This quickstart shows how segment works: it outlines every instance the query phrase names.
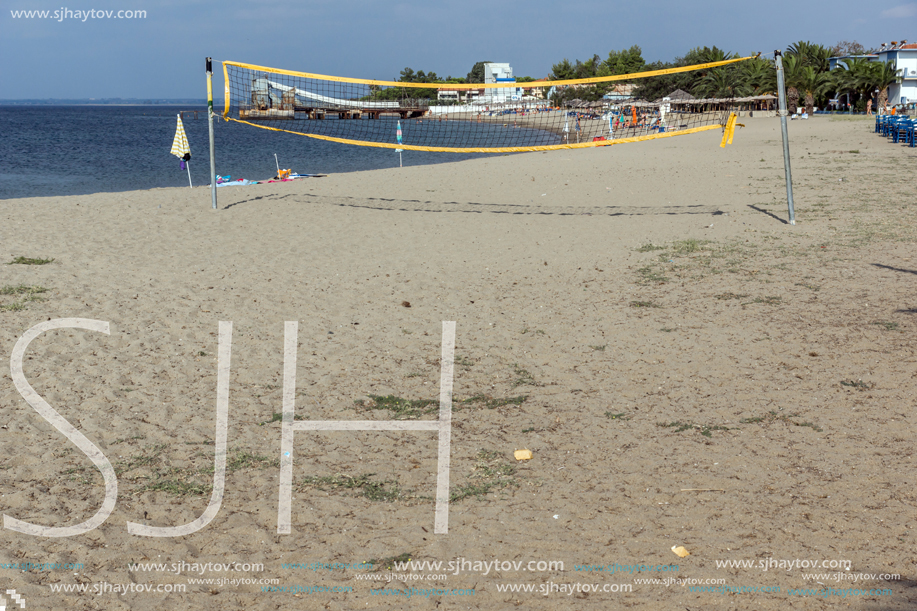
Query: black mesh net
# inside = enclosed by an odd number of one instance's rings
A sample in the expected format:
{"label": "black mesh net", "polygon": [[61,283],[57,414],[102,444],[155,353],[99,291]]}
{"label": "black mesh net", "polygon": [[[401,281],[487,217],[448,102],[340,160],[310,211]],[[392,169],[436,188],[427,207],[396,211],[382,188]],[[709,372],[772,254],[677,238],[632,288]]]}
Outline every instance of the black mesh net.
{"label": "black mesh net", "polygon": [[[505,78],[482,84],[446,83],[403,83],[343,78],[288,71],[224,61],[227,101],[224,118],[260,127],[357,145],[413,150],[457,152],[509,152],[597,146],[673,136],[726,127],[735,99],[696,99],[683,93],[653,101],[634,99],[634,85],[626,81],[673,71],[662,71],[581,80],[512,82]],[[680,72],[710,68],[712,64],[673,69]],[[747,58],[716,63],[722,65]]]}

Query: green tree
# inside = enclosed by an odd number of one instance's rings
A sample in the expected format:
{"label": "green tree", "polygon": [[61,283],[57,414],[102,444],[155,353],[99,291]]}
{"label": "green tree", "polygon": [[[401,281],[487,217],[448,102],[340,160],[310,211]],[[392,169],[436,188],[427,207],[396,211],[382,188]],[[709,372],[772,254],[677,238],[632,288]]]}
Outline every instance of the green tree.
{"label": "green tree", "polygon": [[874,86],[874,83],[871,66],[871,62],[866,58],[854,57],[843,60],[840,63],[846,68],[841,71],[837,69],[833,72],[837,73],[835,77],[836,81],[842,86],[839,89],[858,94],[858,98],[854,98],[854,105],[869,95]]}
{"label": "green tree", "polygon": [[466,83],[485,83],[485,75],[484,68],[485,64],[494,62],[488,61],[479,61],[474,64],[471,70],[466,77]]}
{"label": "green tree", "polygon": [[[656,100],[679,88],[685,91],[693,91],[700,81],[706,77],[710,69],[704,69],[688,72],[652,77],[635,81],[638,85],[635,95],[640,98],[648,100]],[[736,54],[723,51],[714,46],[710,48],[706,47],[699,47],[692,49],[683,56],[670,63],[662,63],[658,62],[644,66],[644,71],[657,70],[668,68],[682,67],[736,58]]]}
{"label": "green tree", "polygon": [[644,70],[646,63],[643,57],[641,47],[634,45],[628,49],[624,49],[620,51],[610,51],[608,57],[603,63],[601,76],[610,75],[619,75],[636,73]]}
{"label": "green tree", "polygon": [[822,95],[832,84],[831,79],[826,72],[819,71],[811,66],[803,66],[800,72],[796,83],[799,88],[805,95],[805,104],[806,112],[810,114],[814,112],[815,95]]}
{"label": "green tree", "polygon": [[549,76],[549,80],[566,80],[576,78],[575,67],[569,60],[565,58],[560,62],[552,66],[552,70]]}
{"label": "green tree", "polygon": [[788,112],[793,113],[797,113],[799,98],[799,87],[801,83],[804,66],[799,56],[791,54],[785,54],[782,59],[782,63],[784,70],[784,82],[786,90],[786,99]]}
{"label": "green tree", "polygon": [[843,57],[861,55],[867,54],[867,51],[863,45],[856,41],[848,41],[844,40],[837,43],[830,51],[832,57]]}
{"label": "green tree", "polygon": [[799,41],[790,45],[787,49],[787,55],[794,55],[798,57],[803,66],[808,66],[812,67],[818,72],[824,72],[828,70],[828,60],[832,55],[832,50],[824,46],[806,41]]}
{"label": "green tree", "polygon": [[773,60],[758,57],[738,64],[738,70],[751,96],[763,95],[776,92],[776,73]]}
{"label": "green tree", "polygon": [[884,62],[872,62],[870,66],[871,78],[871,85],[870,89],[874,88],[879,90],[878,100],[878,108],[884,108],[888,100],[888,87],[891,85],[901,81],[900,70],[895,68],[893,62],[888,61]]}
{"label": "green tree", "polygon": [[708,71],[695,85],[692,92],[697,98],[727,98],[742,97],[750,93],[739,70],[732,66],[722,66]]}

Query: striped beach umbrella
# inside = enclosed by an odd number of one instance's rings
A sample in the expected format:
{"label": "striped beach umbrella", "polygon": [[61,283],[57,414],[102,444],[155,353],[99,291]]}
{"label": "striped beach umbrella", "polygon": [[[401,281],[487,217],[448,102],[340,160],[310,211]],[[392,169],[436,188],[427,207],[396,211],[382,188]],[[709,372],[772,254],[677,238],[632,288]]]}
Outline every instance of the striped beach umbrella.
{"label": "striped beach umbrella", "polygon": [[170,153],[180,158],[183,168],[187,168],[189,180],[189,187],[194,186],[191,184],[190,167],[189,162],[191,157],[190,148],[183,126],[180,113],[177,116],[177,126]]}

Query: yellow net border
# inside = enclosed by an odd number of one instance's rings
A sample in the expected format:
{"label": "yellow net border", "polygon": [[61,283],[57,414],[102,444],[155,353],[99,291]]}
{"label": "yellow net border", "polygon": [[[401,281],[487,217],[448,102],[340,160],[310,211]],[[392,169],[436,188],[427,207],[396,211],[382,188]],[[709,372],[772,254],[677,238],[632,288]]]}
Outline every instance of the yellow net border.
{"label": "yellow net border", "polygon": [[[518,87],[520,83],[414,83],[340,77],[280,69],[233,61],[223,61],[224,85],[224,119],[268,130],[293,134],[321,140],[345,144],[412,151],[467,153],[509,153],[591,148],[646,141],[696,133],[716,129],[724,129],[724,135],[721,146],[732,143],[736,117],[733,112],[726,124],[714,124],[693,128],[625,138],[552,145],[505,147],[448,147],[422,146],[357,140],[314,134],[310,134],[268,126],[229,117],[231,105],[231,91],[228,66],[304,78],[345,83],[398,87],[432,89],[440,88],[457,89],[472,89]],[[591,78],[548,81],[534,81],[538,87],[544,87],[592,84],[638,79],[714,68],[758,58],[760,54],[701,64],[636,73]]]}
{"label": "yellow net border", "polygon": [[[223,61],[224,75],[228,80],[227,65],[247,69],[310,79],[357,84],[411,88],[435,89],[439,88],[458,89],[472,89],[517,87],[521,84],[517,82],[501,83],[417,83],[349,78],[293,71],[231,61]],[[745,57],[688,66],[621,75],[552,81],[535,81],[527,84],[539,87],[565,86],[584,84],[592,84],[652,77],[713,68],[749,60],[759,56],[755,55]]]}
{"label": "yellow net border", "polygon": [[[727,127],[721,124],[713,124],[705,126],[675,131],[611,140],[604,140],[554,145],[485,148],[481,147],[435,147],[361,141],[314,134],[307,134],[300,132],[256,124],[248,121],[226,117],[227,120],[273,131],[284,132],[316,139],[345,144],[412,151],[463,153],[508,153],[550,151],[554,150],[591,148],[644,141],[690,134],[717,129],[722,129]],[[730,135],[729,143],[733,142]]]}

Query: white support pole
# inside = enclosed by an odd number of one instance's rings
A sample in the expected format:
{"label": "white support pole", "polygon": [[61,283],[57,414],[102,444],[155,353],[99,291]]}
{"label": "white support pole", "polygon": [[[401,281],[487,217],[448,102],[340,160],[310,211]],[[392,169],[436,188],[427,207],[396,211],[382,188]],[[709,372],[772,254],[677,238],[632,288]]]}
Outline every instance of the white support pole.
{"label": "white support pole", "polygon": [[188,160],[186,163],[186,167],[188,172],[189,184],[189,188],[193,188],[190,171],[190,163]]}
{"label": "white support pole", "polygon": [[788,139],[787,120],[787,112],[785,86],[785,78],[780,50],[775,50],[775,63],[777,75],[778,103],[778,115],[780,116],[784,158],[789,224],[795,225],[795,213],[792,186],[791,168]]}

